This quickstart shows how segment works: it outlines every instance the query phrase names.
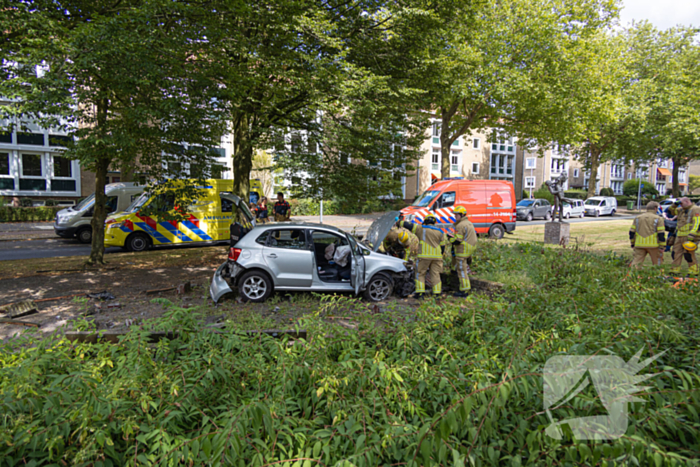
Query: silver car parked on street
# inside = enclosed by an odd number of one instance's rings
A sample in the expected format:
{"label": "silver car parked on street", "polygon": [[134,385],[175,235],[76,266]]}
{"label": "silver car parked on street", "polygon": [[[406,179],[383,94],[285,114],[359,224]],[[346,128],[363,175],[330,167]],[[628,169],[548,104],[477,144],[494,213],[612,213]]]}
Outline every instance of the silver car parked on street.
{"label": "silver car parked on street", "polygon": [[210,288],[211,297],[216,302],[225,295],[237,289],[240,297],[247,301],[260,302],[265,300],[275,291],[347,292],[357,294],[362,292],[366,299],[372,301],[386,300],[394,291],[405,297],[414,291],[414,275],[412,266],[400,259],[378,252],[379,247],[400,213],[389,212],[373,223],[362,242],[352,235],[332,226],[300,222],[288,222],[260,225],[244,233],[232,226],[232,237],[228,260],[216,270]]}

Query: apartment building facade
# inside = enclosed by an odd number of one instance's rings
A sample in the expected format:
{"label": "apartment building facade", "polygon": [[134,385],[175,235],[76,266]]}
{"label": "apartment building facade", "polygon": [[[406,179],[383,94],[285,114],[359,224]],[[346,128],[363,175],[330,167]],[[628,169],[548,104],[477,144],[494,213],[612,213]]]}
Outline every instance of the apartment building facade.
{"label": "apartment building facade", "polygon": [[[557,179],[564,171],[567,175],[566,189],[587,189],[591,173],[571,154],[567,146],[556,144],[540,153],[536,148],[526,148],[517,144],[517,138],[489,131],[477,132],[458,138],[450,149],[450,177],[462,177],[466,179],[490,179],[507,180],[513,183],[517,198],[530,197],[545,181]],[[622,195],[624,181],[641,178],[653,184],[661,195],[669,193],[672,187],[672,160],[660,159],[652,163],[640,164],[626,164],[622,161],[607,161],[601,164],[596,175],[596,195],[604,188],[611,188],[616,195]],[[430,132],[422,146],[423,156],[418,162],[417,171],[409,174],[405,177],[404,199],[410,202],[441,178],[442,157],[440,143],[440,121],[435,119]],[[682,194],[687,192],[689,167],[681,167],[678,176]],[[700,163],[696,168],[700,176]]]}

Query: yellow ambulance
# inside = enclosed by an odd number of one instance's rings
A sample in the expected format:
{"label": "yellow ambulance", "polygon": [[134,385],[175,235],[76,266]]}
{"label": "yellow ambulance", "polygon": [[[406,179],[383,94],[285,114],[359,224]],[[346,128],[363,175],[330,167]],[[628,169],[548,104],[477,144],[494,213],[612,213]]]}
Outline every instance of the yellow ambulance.
{"label": "yellow ambulance", "polygon": [[152,194],[145,193],[137,199],[124,211],[108,217],[106,221],[104,247],[121,247],[130,251],[144,251],[154,245],[172,245],[188,243],[199,243],[226,241],[230,239],[233,205],[240,209],[250,224],[248,228],[254,225],[254,217],[248,208],[248,204],[232,193],[233,180],[206,180],[202,186],[194,180],[184,180],[180,183],[193,183],[200,194],[187,208],[184,220],[165,220],[153,215],[146,215],[140,211],[147,206],[159,212],[175,213],[174,194],[170,193]]}

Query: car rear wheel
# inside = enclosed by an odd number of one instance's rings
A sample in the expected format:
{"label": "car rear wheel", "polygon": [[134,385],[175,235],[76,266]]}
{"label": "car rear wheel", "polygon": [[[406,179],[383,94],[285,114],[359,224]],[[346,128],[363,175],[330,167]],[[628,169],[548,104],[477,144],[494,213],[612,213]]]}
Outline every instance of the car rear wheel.
{"label": "car rear wheel", "polygon": [[145,251],[149,249],[151,245],[150,239],[147,235],[140,233],[134,233],[127,238],[126,243],[126,250],[133,252],[138,252]]}
{"label": "car rear wheel", "polygon": [[529,213],[528,213],[525,220],[529,222],[533,220],[533,216],[531,212]]}
{"label": "car rear wheel", "polygon": [[[492,238],[497,239],[501,239],[504,237],[505,231],[503,225],[499,224],[495,224],[490,227],[489,232],[489,237]],[[528,216],[531,217],[531,215]]]}
{"label": "car rear wheel", "polygon": [[376,302],[384,300],[391,296],[393,289],[393,282],[390,277],[382,273],[379,273],[372,277],[363,294],[365,299],[369,301]]}
{"label": "car rear wheel", "polygon": [[564,217],[567,219],[571,218],[570,217],[570,214],[571,213],[567,212]]}
{"label": "car rear wheel", "polygon": [[616,211],[614,208],[611,213],[611,216],[614,216],[616,212]]}
{"label": "car rear wheel", "polygon": [[263,302],[269,297],[273,290],[273,286],[271,281],[265,273],[258,271],[249,271],[242,276],[238,283],[239,294],[245,301],[258,302]]}
{"label": "car rear wheel", "polygon": [[79,242],[85,244],[91,243],[92,237],[92,231],[91,227],[85,227],[77,231],[76,236]]}

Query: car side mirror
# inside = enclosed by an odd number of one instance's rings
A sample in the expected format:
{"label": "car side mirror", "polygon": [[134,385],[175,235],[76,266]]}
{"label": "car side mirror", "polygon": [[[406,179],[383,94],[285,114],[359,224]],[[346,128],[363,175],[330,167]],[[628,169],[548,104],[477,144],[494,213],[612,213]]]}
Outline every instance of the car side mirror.
{"label": "car side mirror", "polygon": [[365,256],[367,256],[371,254],[371,251],[367,250],[364,250],[363,248],[362,253]]}

